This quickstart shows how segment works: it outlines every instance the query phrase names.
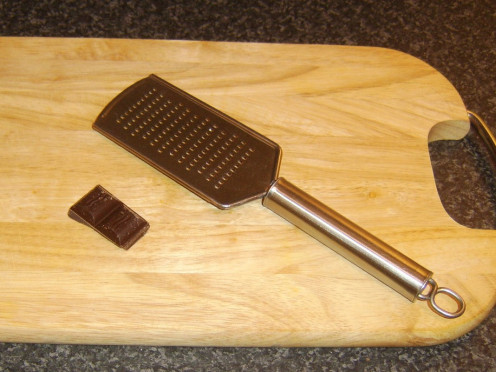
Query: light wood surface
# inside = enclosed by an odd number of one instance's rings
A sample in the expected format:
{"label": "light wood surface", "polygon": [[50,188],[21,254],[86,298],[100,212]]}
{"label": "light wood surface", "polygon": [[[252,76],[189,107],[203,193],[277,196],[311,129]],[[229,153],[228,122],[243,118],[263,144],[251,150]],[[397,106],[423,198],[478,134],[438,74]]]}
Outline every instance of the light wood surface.
{"label": "light wood surface", "polygon": [[[314,346],[421,345],[440,343],[462,335],[480,323],[496,302],[496,231],[476,230],[457,225],[445,212],[437,194],[428,152],[428,140],[463,137],[468,128],[464,105],[454,87],[434,69],[414,57],[387,48],[135,40],[21,38],[0,37],[0,340],[7,341],[74,343],[255,346]],[[436,315],[422,302],[410,302],[263,207],[259,200],[227,211],[217,210],[91,129],[92,122],[107,103],[124,88],[153,72],[258,131],[283,146],[281,175],[434,272],[438,284],[457,290],[467,302],[467,312],[460,318],[450,321]],[[121,250],[90,229],[68,218],[68,208],[98,183],[102,185],[151,223],[149,233],[128,251]]]}

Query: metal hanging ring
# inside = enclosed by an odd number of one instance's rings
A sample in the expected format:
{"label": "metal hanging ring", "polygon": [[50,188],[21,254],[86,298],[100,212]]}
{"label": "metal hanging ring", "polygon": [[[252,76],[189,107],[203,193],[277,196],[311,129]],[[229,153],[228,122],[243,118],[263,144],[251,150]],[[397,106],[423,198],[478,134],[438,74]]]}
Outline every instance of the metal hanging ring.
{"label": "metal hanging ring", "polygon": [[[452,290],[448,288],[444,287],[439,287],[435,280],[431,278],[426,282],[424,289],[428,286],[430,287],[429,291],[425,294],[419,293],[417,297],[420,300],[424,301],[428,301],[428,305],[433,311],[439,315],[444,317],[450,319],[456,318],[462,315],[465,311],[466,305],[463,299],[459,294]],[[455,302],[457,306],[457,310],[453,312],[444,309],[439,306],[436,302],[436,295],[443,294],[451,298]]]}
{"label": "metal hanging ring", "polygon": [[[431,298],[433,293],[435,293],[438,289],[438,285],[436,281],[431,278],[429,278],[425,283],[419,294],[417,295],[417,299],[424,301],[429,301]],[[423,293],[428,286],[430,288],[429,289],[427,293]]]}

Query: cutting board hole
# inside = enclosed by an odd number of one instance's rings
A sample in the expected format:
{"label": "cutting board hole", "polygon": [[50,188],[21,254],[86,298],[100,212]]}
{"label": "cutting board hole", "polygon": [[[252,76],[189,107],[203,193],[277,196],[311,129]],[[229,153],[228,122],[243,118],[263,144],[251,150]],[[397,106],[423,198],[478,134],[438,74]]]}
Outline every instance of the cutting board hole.
{"label": "cutting board hole", "polygon": [[496,229],[496,160],[491,154],[487,146],[475,128],[471,126],[466,136],[460,140],[437,140],[429,143],[429,152],[437,188],[442,204],[446,211],[455,221],[464,226],[477,229]]}

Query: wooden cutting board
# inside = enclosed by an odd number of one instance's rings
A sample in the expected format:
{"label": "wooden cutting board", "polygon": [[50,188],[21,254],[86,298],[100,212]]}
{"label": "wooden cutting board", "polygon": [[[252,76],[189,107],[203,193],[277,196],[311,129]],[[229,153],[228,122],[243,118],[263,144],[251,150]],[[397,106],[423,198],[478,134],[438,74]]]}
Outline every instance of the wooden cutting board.
{"label": "wooden cutting board", "polygon": [[[436,189],[428,153],[428,140],[463,137],[469,127],[464,104],[453,86],[433,68],[411,56],[388,49],[365,47],[136,40],[25,38],[0,38],[0,341],[63,343],[260,346],[278,345],[295,346],[425,345],[443,342],[461,336],[481,322],[496,301],[496,232],[466,228],[454,222],[442,208]],[[459,292],[467,302],[466,314],[452,321],[437,316],[422,302],[410,302],[262,206],[259,200],[224,212],[214,208],[91,129],[91,125],[104,106],[124,88],[153,72],[258,131],[283,146],[281,175],[434,272],[436,281]],[[121,250],[87,227],[68,218],[68,207],[99,183],[149,221],[149,233],[128,251]]]}

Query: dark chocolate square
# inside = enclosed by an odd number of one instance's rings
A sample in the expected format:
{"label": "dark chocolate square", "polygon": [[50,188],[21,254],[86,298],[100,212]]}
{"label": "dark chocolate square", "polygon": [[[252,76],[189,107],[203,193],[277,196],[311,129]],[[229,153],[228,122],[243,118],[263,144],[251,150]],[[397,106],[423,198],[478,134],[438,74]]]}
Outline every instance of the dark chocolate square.
{"label": "dark chocolate square", "polygon": [[72,219],[89,226],[98,232],[119,247],[127,250],[138,240],[144,235],[149,228],[148,222],[101,186],[97,185],[70,208],[68,214]]}

